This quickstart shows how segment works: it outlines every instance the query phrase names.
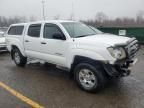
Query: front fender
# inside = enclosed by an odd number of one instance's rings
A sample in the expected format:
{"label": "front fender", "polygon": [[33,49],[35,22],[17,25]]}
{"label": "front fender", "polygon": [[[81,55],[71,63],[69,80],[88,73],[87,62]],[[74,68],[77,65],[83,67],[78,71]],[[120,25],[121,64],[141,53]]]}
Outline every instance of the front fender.
{"label": "front fender", "polygon": [[71,61],[67,61],[68,64],[69,62],[68,67],[72,66],[70,65],[73,64],[75,56],[81,56],[89,58],[95,60],[101,61],[105,61],[106,60],[103,56],[96,52],[90,50],[80,49],[75,49],[71,50],[70,54],[66,56],[68,56],[68,59],[66,59]]}

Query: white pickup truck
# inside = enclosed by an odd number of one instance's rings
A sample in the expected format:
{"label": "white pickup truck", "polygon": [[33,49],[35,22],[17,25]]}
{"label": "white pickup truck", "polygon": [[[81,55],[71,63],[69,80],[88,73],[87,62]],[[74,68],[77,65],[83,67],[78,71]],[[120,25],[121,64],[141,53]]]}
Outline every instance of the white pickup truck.
{"label": "white pickup truck", "polygon": [[12,59],[13,59],[17,66],[25,66],[27,62],[27,58],[32,58],[42,60],[46,62],[51,63],[69,70],[70,73],[73,74],[76,81],[80,88],[84,90],[89,92],[93,92],[98,90],[103,87],[106,82],[106,79],[113,78],[113,77],[118,78],[124,76],[128,76],[130,73],[130,67],[135,64],[137,60],[135,56],[138,50],[138,41],[134,38],[125,37],[102,33],[97,30],[82,23],[74,21],[69,21],[53,20],[51,21],[42,21],[29,23],[13,24],[10,26],[6,34],[7,47],[11,54]]}

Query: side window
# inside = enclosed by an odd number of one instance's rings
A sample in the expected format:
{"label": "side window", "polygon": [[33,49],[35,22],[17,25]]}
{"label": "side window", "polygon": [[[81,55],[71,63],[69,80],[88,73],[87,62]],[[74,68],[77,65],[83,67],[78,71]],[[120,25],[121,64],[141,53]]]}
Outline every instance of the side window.
{"label": "side window", "polygon": [[25,26],[12,26],[8,32],[9,35],[22,35],[24,27]]}
{"label": "side window", "polygon": [[24,27],[25,26],[16,26],[16,35],[22,35]]}
{"label": "side window", "polygon": [[62,34],[63,35],[62,31],[60,29],[57,25],[53,24],[46,24],[45,23],[43,36],[44,38],[53,39],[53,34],[58,33]]}
{"label": "side window", "polygon": [[9,29],[8,34],[11,35],[15,35],[15,30],[16,32],[15,27],[16,26],[13,26]]}
{"label": "side window", "polygon": [[41,24],[33,24],[29,26],[28,31],[28,35],[32,37],[40,37]]}

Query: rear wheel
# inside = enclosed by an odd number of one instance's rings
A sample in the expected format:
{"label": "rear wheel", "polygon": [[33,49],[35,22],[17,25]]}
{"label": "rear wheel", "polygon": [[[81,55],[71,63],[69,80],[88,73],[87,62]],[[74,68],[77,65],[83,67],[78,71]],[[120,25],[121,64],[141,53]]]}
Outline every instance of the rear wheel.
{"label": "rear wheel", "polygon": [[27,62],[27,58],[23,56],[19,50],[20,49],[14,48],[16,49],[13,49],[12,53],[13,59],[16,65],[22,67],[24,67],[25,66]]}
{"label": "rear wheel", "polygon": [[104,71],[105,70],[101,69],[100,65],[93,65],[89,63],[81,63],[77,65],[74,70],[75,78],[76,81],[80,88],[86,91],[91,92],[95,92],[99,90],[103,87],[104,87],[104,85],[106,82],[106,78],[105,78],[106,76],[104,75]]}

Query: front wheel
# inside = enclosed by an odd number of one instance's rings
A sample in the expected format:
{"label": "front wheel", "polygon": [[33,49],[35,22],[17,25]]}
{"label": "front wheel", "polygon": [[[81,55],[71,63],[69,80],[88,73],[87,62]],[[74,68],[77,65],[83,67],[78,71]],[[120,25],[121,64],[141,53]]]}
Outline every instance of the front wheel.
{"label": "front wheel", "polygon": [[16,65],[22,67],[24,67],[25,66],[27,62],[27,58],[23,56],[19,50],[20,49],[14,48],[16,49],[13,49],[12,53],[13,59]]}
{"label": "front wheel", "polygon": [[104,77],[107,77],[103,74],[104,72],[99,65],[92,65],[88,63],[81,63],[77,65],[74,71],[75,77],[75,79],[80,88],[88,92],[95,92],[101,88],[104,87],[105,81],[106,83],[106,78]]}

